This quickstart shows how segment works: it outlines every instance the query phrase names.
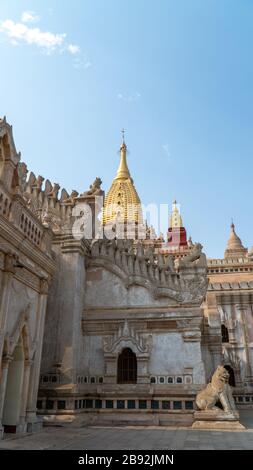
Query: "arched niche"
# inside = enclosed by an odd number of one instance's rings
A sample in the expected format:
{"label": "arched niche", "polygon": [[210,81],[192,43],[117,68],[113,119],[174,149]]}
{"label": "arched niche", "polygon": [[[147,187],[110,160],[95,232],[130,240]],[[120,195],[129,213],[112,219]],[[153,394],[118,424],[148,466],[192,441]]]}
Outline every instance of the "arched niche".
{"label": "arched niche", "polygon": [[[5,345],[3,353],[3,363],[7,361],[4,360],[8,357],[8,366],[6,370],[6,379],[3,399],[2,418],[2,424],[6,433],[15,433],[20,422],[23,407],[26,400],[28,391],[25,386],[25,380],[24,380],[26,368],[29,363],[30,350],[29,347],[29,337],[27,323],[20,323],[11,338],[5,339]],[[23,393],[26,388],[26,394]]]}
{"label": "arched niche", "polygon": [[12,360],[9,365],[8,372],[4,401],[2,423],[4,427],[4,432],[16,432],[16,428],[19,422],[21,406],[22,388],[23,384],[24,370],[25,357],[24,350],[23,338],[21,336],[13,352]]}

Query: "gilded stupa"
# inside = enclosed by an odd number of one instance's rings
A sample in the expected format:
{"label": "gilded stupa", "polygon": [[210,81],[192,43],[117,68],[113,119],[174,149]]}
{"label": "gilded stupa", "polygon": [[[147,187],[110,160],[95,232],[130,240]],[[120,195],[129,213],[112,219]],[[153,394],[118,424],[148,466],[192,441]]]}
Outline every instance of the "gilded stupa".
{"label": "gilded stupa", "polygon": [[129,222],[133,222],[136,224],[142,223],[142,219],[141,202],[134,185],[127,163],[126,154],[127,156],[127,146],[124,139],[124,129],[122,132],[122,143],[120,149],[120,162],[116,177],[115,177],[109,190],[105,198],[103,216],[103,224],[105,225],[117,222],[124,223]]}

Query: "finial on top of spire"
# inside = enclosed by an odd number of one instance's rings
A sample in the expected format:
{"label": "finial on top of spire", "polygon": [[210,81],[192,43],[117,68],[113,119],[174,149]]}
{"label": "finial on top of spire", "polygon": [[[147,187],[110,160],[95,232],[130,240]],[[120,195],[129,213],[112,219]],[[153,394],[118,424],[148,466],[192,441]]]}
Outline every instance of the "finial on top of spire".
{"label": "finial on top of spire", "polygon": [[231,219],[231,228],[234,229],[235,227],[233,219],[233,216]]}
{"label": "finial on top of spire", "polygon": [[120,178],[131,178],[130,173],[127,165],[126,158],[127,151],[127,147],[125,143],[125,130],[124,127],[121,131],[122,135],[122,142],[120,148],[120,163],[117,174],[117,179]]}

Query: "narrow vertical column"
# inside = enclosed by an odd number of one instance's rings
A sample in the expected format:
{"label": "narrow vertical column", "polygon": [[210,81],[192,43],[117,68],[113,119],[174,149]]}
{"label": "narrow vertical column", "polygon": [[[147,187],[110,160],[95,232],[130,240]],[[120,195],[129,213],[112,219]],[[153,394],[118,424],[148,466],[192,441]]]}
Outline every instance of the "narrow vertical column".
{"label": "narrow vertical column", "polygon": [[227,305],[227,313],[228,311],[227,320],[227,325],[229,337],[229,343],[233,345],[237,343],[236,338],[235,329],[236,331],[236,322],[234,309],[234,305],[233,304],[231,305]]}
{"label": "narrow vertical column", "polygon": [[106,368],[105,372],[104,383],[110,383],[108,384],[117,383],[117,354],[113,353],[104,352],[105,368]]}
{"label": "narrow vertical column", "polygon": [[12,280],[15,273],[15,267],[16,257],[12,254],[6,254],[4,261],[4,268],[2,286],[1,290],[0,303],[0,338],[3,339],[0,343],[0,362],[1,360],[3,351],[4,341],[4,337],[6,325],[6,321],[9,304],[10,297],[11,291]]}
{"label": "narrow vertical column", "polygon": [[212,293],[208,292],[207,302],[205,306],[205,314],[208,319],[208,328],[205,329],[204,343],[206,347],[210,352],[212,359],[211,363],[206,366],[207,379],[209,380],[211,373],[221,364],[222,360],[222,352],[221,329],[220,325],[221,323],[221,317],[217,303],[216,296]]}
{"label": "narrow vertical column", "polygon": [[42,278],[40,288],[40,295],[38,309],[38,318],[37,341],[36,340],[37,346],[35,354],[34,361],[31,367],[30,374],[30,380],[28,394],[27,407],[26,420],[32,427],[32,423],[36,423],[37,420],[36,415],[36,407],[37,397],[39,382],[42,350],[44,331],[46,308],[48,292],[48,281]]}
{"label": "narrow vertical column", "polygon": [[[76,384],[77,369],[80,361],[79,352],[79,345],[82,337],[81,324],[84,302],[85,268],[84,258],[85,252],[85,246],[83,242],[70,239],[64,241],[59,257],[58,273],[54,280],[50,293],[47,313],[49,321],[46,326],[45,343],[45,350],[49,344],[49,353],[45,358],[47,371],[53,371],[57,368],[65,383],[72,384]],[[52,384],[51,391],[56,386]],[[43,362],[43,369],[45,367]]]}
{"label": "narrow vertical column", "polygon": [[25,428],[26,424],[26,411],[28,399],[29,382],[30,378],[31,364],[32,366],[33,361],[27,360],[26,359],[25,364],[22,393],[21,406],[20,418],[19,425],[21,429],[19,429],[23,432],[27,431],[26,430]]}
{"label": "narrow vertical column", "polygon": [[241,319],[241,323],[243,334],[243,340],[245,352],[246,364],[245,370],[246,372],[246,381],[248,382],[252,380],[252,370],[251,366],[249,348],[248,343],[249,343],[246,324],[248,324],[247,323],[245,311],[246,307],[242,305],[237,305],[236,307],[237,309],[240,313]]}
{"label": "narrow vertical column", "polygon": [[213,362],[214,370],[221,364],[222,360],[222,352],[221,347],[220,338],[216,336],[215,335],[213,339],[212,337],[213,343],[210,343],[209,348],[213,358]]}
{"label": "narrow vertical column", "polygon": [[12,358],[11,356],[7,356],[3,358],[2,362],[1,369],[0,392],[0,439],[2,436],[3,432],[2,423],[2,419],[4,404],[5,396],[7,381],[9,367],[10,361],[11,363]]}
{"label": "narrow vertical column", "polygon": [[137,383],[144,383],[148,384],[150,383],[149,372],[148,368],[150,357],[149,353],[144,353],[137,355],[138,369],[137,379]]}
{"label": "narrow vertical column", "polygon": [[2,359],[3,353],[7,316],[11,291],[12,280],[15,273],[15,265],[16,257],[12,254],[6,253],[4,260],[4,270],[2,278],[2,284],[0,294],[0,439],[3,433],[2,424],[2,419],[5,396],[6,387],[8,374],[9,363],[12,358],[9,356]]}

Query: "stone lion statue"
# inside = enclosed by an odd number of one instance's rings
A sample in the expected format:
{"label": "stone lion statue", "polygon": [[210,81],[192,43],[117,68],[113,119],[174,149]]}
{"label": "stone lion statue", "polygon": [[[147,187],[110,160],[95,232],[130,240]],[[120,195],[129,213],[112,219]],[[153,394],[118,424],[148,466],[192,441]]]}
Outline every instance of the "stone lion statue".
{"label": "stone lion statue", "polygon": [[201,410],[220,410],[216,405],[217,401],[220,401],[223,408],[224,412],[228,412],[236,409],[230,385],[228,384],[229,378],[229,373],[223,365],[219,365],[215,371],[210,382],[207,387],[197,394],[196,401],[197,406]]}

